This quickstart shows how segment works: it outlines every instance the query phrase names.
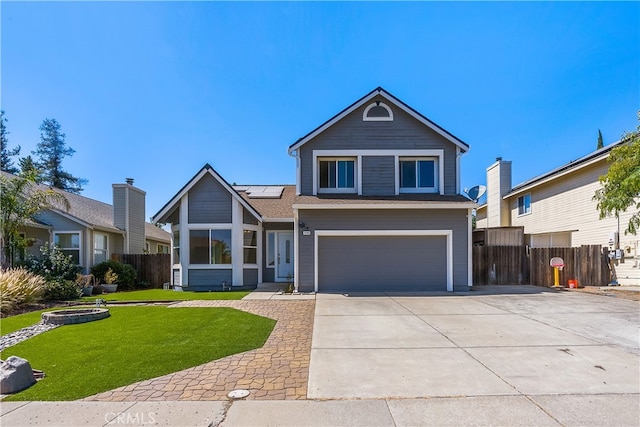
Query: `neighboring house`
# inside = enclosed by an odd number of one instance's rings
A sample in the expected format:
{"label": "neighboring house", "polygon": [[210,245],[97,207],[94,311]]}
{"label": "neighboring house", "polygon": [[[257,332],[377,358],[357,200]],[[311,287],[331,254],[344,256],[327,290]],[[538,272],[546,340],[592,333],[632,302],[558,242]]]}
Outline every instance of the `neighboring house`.
{"label": "neighboring house", "polygon": [[631,280],[635,283],[640,283],[639,254],[639,241],[637,236],[626,235],[624,231],[632,212],[621,212],[619,221],[613,216],[600,220],[597,202],[593,200],[596,190],[600,188],[599,177],[607,173],[609,165],[607,160],[612,149],[622,143],[617,142],[515,186],[511,187],[511,162],[498,158],[495,163],[487,168],[487,203],[477,209],[476,229],[502,227],[522,227],[524,231],[524,243],[531,247],[574,247],[584,245],[600,245],[614,249],[619,248],[623,250],[624,258],[616,268],[619,281]]}
{"label": "neighboring house", "polygon": [[218,289],[223,281],[234,286],[251,287],[265,281],[293,280],[298,291],[372,291],[464,290],[471,286],[471,211],[476,205],[460,193],[460,157],[469,146],[381,88],[377,88],[360,99],[290,146],[289,153],[296,158],[296,186],[230,186],[208,163],[151,219],[155,222],[170,223],[173,231],[173,282],[194,290]]}
{"label": "neighboring house", "polygon": [[[47,242],[60,246],[65,253],[72,256],[73,260],[87,270],[95,264],[110,259],[112,254],[131,253],[154,253],[161,252],[168,253],[171,241],[170,234],[154,225],[145,221],[145,192],[133,186],[133,179],[124,184],[113,184],[113,205],[105,203],[76,194],[54,189],[64,196],[69,203],[69,210],[65,209],[61,204],[55,204],[54,208],[43,211],[27,224],[22,234],[30,243],[26,255],[39,256],[41,246]],[[12,175],[3,172],[2,175],[10,179]],[[43,188],[50,187],[39,185]]]}

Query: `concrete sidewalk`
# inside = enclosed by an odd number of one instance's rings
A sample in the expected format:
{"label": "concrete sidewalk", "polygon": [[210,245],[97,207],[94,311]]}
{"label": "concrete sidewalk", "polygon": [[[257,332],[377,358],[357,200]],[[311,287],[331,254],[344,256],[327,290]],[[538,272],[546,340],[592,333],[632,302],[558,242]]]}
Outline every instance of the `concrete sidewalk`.
{"label": "concrete sidewalk", "polygon": [[501,425],[510,426],[640,426],[639,394],[617,394],[612,395],[582,395],[486,396],[419,399],[264,401],[206,402],[180,401],[148,402],[4,402],[0,404],[1,412],[0,423],[3,427],[24,426],[176,426],[217,426],[226,427],[249,426],[439,426]]}

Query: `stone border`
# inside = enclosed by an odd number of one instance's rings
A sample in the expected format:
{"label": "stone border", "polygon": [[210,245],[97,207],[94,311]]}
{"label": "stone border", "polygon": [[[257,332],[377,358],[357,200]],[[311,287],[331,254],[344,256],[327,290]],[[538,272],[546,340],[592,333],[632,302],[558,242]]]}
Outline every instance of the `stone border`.
{"label": "stone border", "polygon": [[89,309],[59,310],[41,313],[42,323],[47,324],[65,325],[70,324],[78,324],[103,319],[110,316],[109,310],[105,308],[93,308]]}

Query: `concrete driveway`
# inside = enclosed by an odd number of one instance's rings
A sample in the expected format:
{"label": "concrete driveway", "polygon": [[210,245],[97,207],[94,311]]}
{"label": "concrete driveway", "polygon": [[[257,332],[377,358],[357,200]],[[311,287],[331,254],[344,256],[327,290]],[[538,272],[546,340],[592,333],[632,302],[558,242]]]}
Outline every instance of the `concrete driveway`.
{"label": "concrete driveway", "polygon": [[[640,425],[640,306],[638,302],[572,292],[555,292],[535,287],[492,287],[482,291],[454,295],[386,294],[317,294],[308,388],[308,399],[408,399],[389,405],[403,405],[402,414],[413,414],[419,421],[428,411],[441,410],[455,412],[454,401],[466,408],[508,405],[524,424],[553,424],[574,413],[568,424],[590,414],[608,424]],[[419,399],[415,398],[451,398],[447,399]]]}

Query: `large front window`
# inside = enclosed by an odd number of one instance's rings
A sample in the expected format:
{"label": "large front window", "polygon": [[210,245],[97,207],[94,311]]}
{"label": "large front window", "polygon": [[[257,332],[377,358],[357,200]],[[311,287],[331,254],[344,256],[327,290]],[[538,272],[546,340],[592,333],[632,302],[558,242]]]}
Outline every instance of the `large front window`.
{"label": "large front window", "polygon": [[77,264],[80,264],[80,233],[76,232],[72,233],[54,233],[54,244],[61,249],[64,254],[71,257],[72,261]]}
{"label": "large front window", "polygon": [[355,191],[355,160],[351,159],[328,159],[324,160],[319,160],[319,191],[332,192],[351,192]]}
{"label": "large front window", "polygon": [[107,245],[108,241],[107,235],[95,233],[94,236],[94,262],[95,264],[107,261],[108,255],[108,249]]}
{"label": "large front window", "polygon": [[401,158],[399,162],[400,188],[400,192],[435,192],[437,189],[437,164],[435,159],[413,159]]}
{"label": "large front window", "polygon": [[189,244],[190,264],[226,265],[231,264],[231,230],[190,230],[189,235]]}

